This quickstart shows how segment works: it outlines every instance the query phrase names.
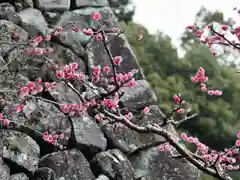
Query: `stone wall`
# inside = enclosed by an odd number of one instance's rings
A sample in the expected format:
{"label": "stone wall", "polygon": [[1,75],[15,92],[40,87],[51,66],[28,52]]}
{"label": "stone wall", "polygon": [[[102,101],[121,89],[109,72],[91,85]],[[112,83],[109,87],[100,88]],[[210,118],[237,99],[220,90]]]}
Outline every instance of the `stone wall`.
{"label": "stone wall", "polygon": [[[90,180],[94,179],[105,180],[194,180],[199,179],[199,173],[196,168],[186,162],[170,158],[167,153],[161,152],[155,148],[144,149],[148,144],[164,141],[162,137],[150,134],[140,134],[132,131],[124,126],[114,126],[105,122],[98,123],[89,115],[81,117],[67,117],[55,106],[40,99],[36,102],[28,101],[23,113],[11,113],[8,118],[16,122],[16,125],[0,130],[0,176],[1,180],[82,180]],[[17,98],[14,92],[25,82],[40,77],[45,81],[54,80],[51,69],[48,65],[49,61],[55,64],[61,65],[71,62],[79,62],[81,71],[88,73],[90,64],[104,66],[110,62],[101,42],[95,40],[89,41],[81,34],[73,33],[69,22],[75,22],[76,26],[83,28],[98,28],[91,22],[91,13],[99,11],[102,15],[106,28],[119,27],[118,21],[114,16],[106,0],[2,0],[0,4],[0,65],[1,69],[0,82],[0,107],[2,112],[9,113],[9,104]],[[142,110],[145,106],[149,106],[151,114],[141,119],[136,118],[132,119],[138,124],[146,124],[146,122],[160,123],[163,115],[156,105],[158,104],[156,96],[144,78],[140,70],[137,76],[137,87],[126,89],[125,93],[121,99],[121,104],[127,107]],[[38,35],[52,32],[59,26],[65,27],[62,33],[43,45],[54,48],[54,53],[47,57],[36,57],[22,54],[22,50],[26,49],[25,41]],[[120,35],[111,43],[110,48],[113,56],[121,55],[125,59],[117,72],[127,72],[134,68],[139,69],[137,61],[124,35]],[[47,95],[59,103],[78,103],[77,95],[64,84],[60,84]],[[49,129],[53,132],[64,132],[65,137],[61,142],[70,148],[59,151],[53,146],[43,141],[38,132]],[[20,38],[16,41],[11,39],[13,29]],[[81,91],[86,96],[90,95],[86,88]],[[70,128],[68,118],[72,118],[73,128]],[[108,39],[114,37],[115,33],[108,33]],[[168,127],[170,131],[174,131],[173,127]],[[6,40],[13,43],[2,43]]]}

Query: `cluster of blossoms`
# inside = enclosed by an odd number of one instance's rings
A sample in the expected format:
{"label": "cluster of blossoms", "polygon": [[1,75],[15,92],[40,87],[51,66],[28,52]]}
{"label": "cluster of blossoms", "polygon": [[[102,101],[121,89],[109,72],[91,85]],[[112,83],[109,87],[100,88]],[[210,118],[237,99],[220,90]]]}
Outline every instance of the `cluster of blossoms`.
{"label": "cluster of blossoms", "polygon": [[41,48],[37,47],[35,48],[29,48],[24,51],[26,54],[31,55],[39,56],[44,55],[48,55],[52,54],[54,50],[52,49],[54,48]]}
{"label": "cluster of blossoms", "polygon": [[240,131],[237,135],[238,140],[236,140],[236,146],[240,147]]}
{"label": "cluster of blossoms", "polygon": [[[89,100],[83,99],[79,96],[83,102],[80,104],[59,104],[61,111],[70,116],[83,116],[89,108],[97,107],[98,112],[95,116],[96,121],[101,121],[109,117],[100,110],[102,108],[110,113],[122,115],[124,120],[127,121],[133,119],[133,112],[128,112],[123,116],[119,111],[119,95],[117,91],[121,88],[128,87],[132,87],[136,85],[134,75],[139,71],[135,69],[127,73],[116,73],[116,67],[120,66],[123,61],[123,56],[116,56],[114,57],[110,57],[111,60],[112,70],[108,64],[102,68],[100,65],[90,67],[92,70],[92,82],[100,82],[101,78],[113,71],[108,83],[110,89],[110,84],[114,86],[113,90],[109,91],[110,93],[99,101],[96,97]],[[239,169],[239,165],[232,165],[237,162],[233,155],[237,154],[240,147],[240,133],[238,133],[238,139],[236,142],[234,147],[230,149],[225,149],[225,152],[216,152],[200,142],[198,138],[188,137],[185,133],[181,133],[179,138],[175,137],[171,137],[176,144],[182,140],[188,143],[194,143],[197,150],[195,154],[202,157],[206,165],[211,165],[216,161],[220,162],[223,168],[227,170],[232,170]],[[79,65],[76,63],[70,63],[61,68],[56,70],[56,75],[59,80],[67,83],[71,80],[77,80],[86,83],[87,79],[83,73],[78,71]],[[42,79],[38,79],[34,82],[28,82],[28,84],[20,89],[20,98],[29,97],[27,96],[34,98],[35,95],[44,91],[50,91],[56,87],[56,83],[42,82]],[[51,35],[47,34],[45,37],[39,36],[29,42],[29,43],[33,48],[26,49],[25,53],[38,56],[51,54],[54,50],[51,48],[41,48],[37,47],[42,41],[51,41]],[[222,91],[218,90],[208,90],[205,84],[209,78],[205,75],[205,71],[201,66],[195,76],[191,77],[192,83],[200,83],[202,92],[211,95],[222,96]],[[64,133],[54,135],[47,131],[44,131],[42,135],[43,140],[62,149],[66,148],[58,142],[61,140],[66,139]],[[95,36],[97,40],[102,41],[106,44],[106,39],[102,30],[96,30],[89,28],[79,29],[72,23],[72,30],[77,33],[81,31],[87,36]],[[211,47],[213,43],[224,41],[224,36],[215,35],[211,37],[207,37],[201,41]],[[173,99],[176,104],[180,106],[176,111],[176,112],[181,113],[185,112],[181,105],[185,104],[185,102],[180,95],[174,95]],[[196,37],[202,38],[204,31],[199,29],[197,26],[194,25],[186,27],[195,32]],[[175,149],[169,142],[156,147],[161,151],[171,151]],[[92,14],[92,20],[98,23],[101,19],[101,14],[97,12]],[[0,120],[6,127],[11,122],[0,113]],[[53,36],[57,36],[58,34],[63,32],[63,28],[58,26],[57,31],[53,32]],[[240,37],[240,26],[233,31],[239,39]],[[23,111],[24,105],[19,105],[15,110],[18,112]],[[148,114],[150,110],[148,106],[143,109],[143,114]],[[112,28],[112,32],[119,33],[121,29],[117,28]],[[228,26],[221,26],[222,31],[228,31]],[[17,35],[13,31],[12,39],[18,40]],[[139,33],[138,40],[143,38],[142,33]],[[211,29],[212,25],[207,28]]]}
{"label": "cluster of blossoms", "polygon": [[119,97],[118,93],[115,93],[113,99],[104,99],[103,104],[104,102],[104,104],[108,109],[113,110],[115,111],[117,107],[118,108],[119,101]]}
{"label": "cluster of blossoms", "polygon": [[53,135],[46,131],[42,134],[42,139],[47,142],[53,145],[57,146],[61,149],[65,148],[63,145],[58,143],[58,141],[65,139],[65,137],[64,133],[58,134]]}
{"label": "cluster of blossoms", "polygon": [[[208,34],[207,31],[207,30],[209,31],[212,27],[213,29],[213,24],[208,24],[206,28],[201,29],[195,25],[186,26],[188,27],[186,28],[195,32],[195,37],[200,39],[202,43],[206,44],[209,47],[207,48],[212,48],[212,45],[218,43],[225,40],[224,39],[224,38],[218,35],[209,36],[204,34]],[[223,33],[224,32],[228,30],[229,29],[228,26],[224,25],[222,25],[220,29],[221,29]],[[218,55],[217,54],[214,50],[213,55],[214,56]],[[233,34],[233,31],[232,32]]]}
{"label": "cluster of blossoms", "polygon": [[75,80],[84,81],[85,79],[85,75],[81,72],[76,72],[76,69],[77,71],[79,65],[76,63],[70,63],[69,65],[65,65],[63,68],[56,72],[56,76],[60,79],[65,80]]}
{"label": "cluster of blossoms", "polygon": [[[238,154],[240,145],[239,140],[236,141],[236,147],[234,146],[236,148],[226,149],[225,148],[225,152],[219,152],[212,150],[209,149],[209,147],[203,144],[195,137],[188,137],[185,133],[181,133],[180,136],[182,140],[189,143],[193,143],[196,145],[197,149],[197,150],[196,154],[200,154],[204,159],[207,164],[213,164],[216,160],[221,163],[222,166],[228,170],[233,170],[239,169],[239,165],[231,165],[235,163],[236,163],[236,158],[232,157],[234,155]],[[240,133],[238,133],[238,138],[240,135]]]}
{"label": "cluster of blossoms", "polygon": [[[225,152],[219,152],[212,150],[209,149],[209,147],[200,142],[197,137],[189,137],[184,133],[180,133],[180,138],[184,141],[188,143],[194,143],[196,146],[196,150],[197,148],[196,154],[201,156],[204,160],[207,165],[210,165],[217,161],[219,162],[224,169],[225,170],[235,170],[239,169],[239,165],[235,164],[235,165],[232,164],[236,163],[236,159],[232,156],[238,154],[238,148],[240,148],[240,133],[238,133],[237,138],[238,136],[238,140],[236,140],[236,144],[233,148],[229,149],[225,149]],[[205,69],[201,67],[200,67],[195,76],[191,77],[192,82],[195,83],[201,83],[201,88],[202,92],[206,92],[210,95],[222,96],[222,91],[218,90],[208,90],[208,92],[205,84],[204,84],[208,79],[208,78],[205,74]],[[170,151],[170,152],[175,148],[168,143],[166,143],[156,147],[161,151]],[[181,95],[174,95],[173,99],[176,104],[179,105],[185,104],[185,102],[182,98]],[[182,113],[185,111],[183,108],[179,108],[176,112]],[[175,142],[178,143],[179,139],[175,137],[172,137]]]}
{"label": "cluster of blossoms", "polygon": [[4,117],[2,113],[0,113],[0,124],[6,126],[8,126],[10,122],[9,119],[5,118]]}
{"label": "cluster of blossoms", "polygon": [[[49,34],[48,33],[45,37],[41,36],[42,35],[36,37],[35,39],[29,41],[29,43],[32,47],[33,48],[29,48],[23,51],[23,53],[25,53],[29,55],[33,55],[37,56],[48,55],[52,54],[54,51],[54,49],[50,47],[44,48],[37,47],[40,43],[44,41],[44,40],[48,42],[51,40],[51,35]],[[84,28],[81,30],[77,28],[73,23],[72,26],[72,30],[77,33],[77,32],[81,31],[87,36],[91,36],[96,35],[96,39],[100,41],[104,40],[103,39],[103,35],[101,33],[95,32],[90,28]],[[100,21],[101,17],[101,14],[98,12],[92,14],[92,20],[97,22]],[[63,32],[63,27],[58,27],[52,34],[53,36],[57,36],[59,34]],[[11,38],[16,41],[20,38],[19,37],[15,31],[13,31],[12,34]],[[112,32],[117,33],[121,32],[120,31],[120,29],[115,27],[113,29],[112,27]]]}
{"label": "cluster of blossoms", "polygon": [[201,87],[201,91],[204,93],[207,92],[208,94],[209,95],[213,95],[220,96],[224,93],[222,91],[218,90],[207,90],[206,84],[203,84],[208,80],[208,76],[205,75],[205,69],[201,67],[200,67],[195,76],[191,77],[191,79],[193,83],[199,83],[200,81],[201,85],[200,83]]}
{"label": "cluster of blossoms", "polygon": [[94,99],[90,99],[92,100],[79,104],[68,104],[70,105],[65,104],[61,104],[60,107],[62,112],[68,114],[70,116],[82,116],[87,112],[88,108],[96,106],[97,103],[96,102]]}
{"label": "cluster of blossoms", "polygon": [[[236,148],[226,149],[225,148],[224,152],[218,152],[214,150],[210,150],[210,148],[199,141],[199,139],[195,137],[188,137],[185,133],[181,133],[180,136],[181,140],[185,141],[183,142],[191,143],[195,144],[197,149],[195,154],[200,156],[203,157],[204,162],[208,165],[210,165],[218,161],[225,170],[235,170],[239,169],[239,165],[237,164],[233,165],[235,162],[236,164],[236,158],[234,157],[233,156],[238,154],[240,145],[239,140],[236,141]],[[174,151],[174,147],[172,146],[168,143],[165,143],[158,146],[157,147],[158,150],[161,151],[167,151],[169,152]],[[181,142],[180,141],[177,137],[173,137],[173,140],[177,143]],[[238,133],[238,138],[240,135],[240,133]]]}
{"label": "cluster of blossoms", "polygon": [[[133,78],[134,74],[138,71],[133,70],[133,71],[123,74],[122,73],[116,74],[116,80],[118,83],[120,85],[124,87],[134,87],[136,84],[135,78]],[[114,77],[112,77],[111,80],[114,81]]]}
{"label": "cluster of blossoms", "polygon": [[[134,77],[133,77],[138,71],[134,69],[135,70],[133,70],[129,72],[124,74],[120,73],[116,74],[115,76],[110,78],[111,83],[116,81],[119,86],[126,87],[132,87],[136,85],[136,82]],[[101,69],[102,69],[100,65],[96,66],[93,66],[92,69],[93,81],[95,82],[99,82],[101,78],[102,74],[101,73]],[[105,73],[109,73],[111,69],[110,68],[107,64],[103,69],[103,70]],[[118,55],[117,58],[119,57]]]}
{"label": "cluster of blossoms", "polygon": [[[132,87],[136,85],[135,79],[133,76],[139,71],[135,69],[133,69],[133,70],[129,72],[124,74],[120,73],[115,74],[114,77],[112,77],[110,78],[111,82],[117,82],[117,83],[119,86]],[[99,64],[98,66],[94,66],[90,67],[92,68],[93,81],[95,82],[99,82],[101,78],[101,76],[103,76],[102,72],[102,68]],[[116,56],[113,58],[113,62],[114,66],[120,66],[123,60],[122,56]],[[109,74],[111,71],[111,67],[110,69],[109,65],[105,65],[103,68],[103,72],[107,74]]]}
{"label": "cluster of blossoms", "polygon": [[[29,44],[32,45],[32,48],[29,48],[23,51],[23,53],[25,53],[29,55],[33,55],[37,56],[48,55],[52,54],[54,52],[53,48],[49,47],[45,48],[41,48],[37,47],[40,43],[44,41],[44,40],[48,42],[51,40],[51,35],[49,34],[47,34],[44,39],[42,36],[38,36],[34,39],[29,41]],[[63,28],[62,27],[58,27],[56,31],[52,34],[55,36],[63,31]]]}
{"label": "cluster of blossoms", "polygon": [[175,95],[174,94],[173,99],[175,103],[176,104],[180,106],[176,111],[176,112],[180,113],[184,113],[185,111],[185,109],[181,108],[182,105],[186,103],[182,98],[180,94],[179,95]]}
{"label": "cluster of blossoms", "polygon": [[[96,35],[96,40],[101,41],[105,40],[104,39],[104,36],[100,33],[97,32],[99,31],[95,32],[93,29],[89,28],[83,28],[82,31],[86,36],[91,36]],[[96,12],[92,14],[92,20],[96,22],[99,22],[101,19],[102,18],[100,13],[98,12]],[[118,33],[120,32],[120,28],[113,27],[112,30],[113,33]],[[77,32],[81,31],[73,24],[72,25],[72,30],[77,33]]]}
{"label": "cluster of blossoms", "polygon": [[[1,112],[0,114],[0,124],[4,126],[9,126],[10,122],[11,122],[8,118],[4,118],[4,116]],[[19,113],[20,112],[24,109],[25,106],[22,104],[21,104],[15,108],[15,112]]]}
{"label": "cluster of blossoms", "polygon": [[25,86],[21,87],[20,92],[20,97],[23,98],[29,95],[35,95],[43,91],[43,90],[48,91],[53,90],[51,89],[55,88],[56,84],[55,82],[51,83],[47,82],[42,83],[42,81],[39,77],[35,82],[27,82],[29,83]]}
{"label": "cluster of blossoms", "polygon": [[[162,144],[156,147],[157,149],[157,150],[161,151],[170,152],[174,151],[174,147],[172,146],[168,143],[163,143],[165,144]],[[172,137],[173,141],[176,143],[180,142],[179,141],[179,138],[175,137]]]}
{"label": "cluster of blossoms", "polygon": [[[21,87],[20,92],[20,96],[22,99],[26,97],[32,97],[43,91],[51,91],[56,87],[56,83],[43,82],[39,77],[35,82],[28,82],[27,85]],[[48,33],[45,37],[39,36],[27,43],[33,47],[25,50],[22,52],[29,55],[40,56],[52,54],[54,51],[52,47],[42,48],[38,47],[43,41],[47,42],[51,41],[52,36]],[[65,81],[72,80],[85,81],[85,77],[84,73],[75,71],[79,68],[77,63],[70,63],[62,68],[56,72],[56,76],[61,80]],[[60,104],[60,108],[63,113],[66,113],[71,116],[81,116],[85,114],[88,108],[98,105],[97,104],[94,98],[90,100],[79,104]],[[110,80],[110,82],[118,83],[114,85],[129,87],[136,85],[135,79],[133,78],[134,74],[138,72],[137,70],[132,70],[131,72],[123,74],[122,73],[116,74]],[[103,41],[104,39],[103,34],[90,28],[85,28],[81,30],[77,28],[73,23],[72,25],[72,30],[77,33],[81,31],[87,36],[91,36],[95,35],[97,40]],[[48,132],[44,132],[41,137],[47,142],[62,148],[63,146],[57,143],[59,139],[60,140],[64,138],[64,134],[58,135],[52,135]],[[117,92],[113,98],[114,99],[104,99],[103,104],[110,110],[115,110],[118,106],[119,98]],[[95,81],[100,81],[100,77],[103,76],[101,69],[101,65],[91,67],[93,76]],[[117,56],[113,58],[112,62],[114,66],[120,66],[123,60],[122,56]],[[98,12],[92,14],[92,20],[98,22],[101,20],[101,14]],[[0,119],[3,125],[8,126],[10,121],[4,117],[2,113],[0,113]],[[58,27],[52,34],[54,37],[63,32],[63,27]],[[15,31],[13,30],[11,38],[16,41],[18,41],[19,37]],[[108,74],[112,71],[108,64],[103,69],[104,73]],[[24,106],[23,104],[16,107],[15,111],[19,112],[23,110]],[[96,114],[96,119],[99,120],[104,118],[104,114]],[[131,112],[125,115],[125,118],[130,120],[133,116]],[[111,32],[119,33],[121,29],[113,27]],[[150,108],[146,107],[144,110],[144,113],[148,113]]]}
{"label": "cluster of blossoms", "polygon": [[[223,25],[219,25],[211,23],[206,26],[202,28],[197,27],[199,26],[194,25],[190,25],[186,27],[188,30],[193,31],[197,39],[199,39],[201,43],[206,44],[211,51],[214,57],[215,56],[221,53],[219,52],[222,51],[218,48],[220,44],[222,48],[224,45],[226,48],[231,47],[237,49],[239,49],[240,37],[240,26],[232,27],[234,26]],[[240,10],[239,10],[236,8],[233,9],[237,11],[238,15]],[[213,27],[216,25],[216,28]],[[217,29],[219,30],[214,30]]]}

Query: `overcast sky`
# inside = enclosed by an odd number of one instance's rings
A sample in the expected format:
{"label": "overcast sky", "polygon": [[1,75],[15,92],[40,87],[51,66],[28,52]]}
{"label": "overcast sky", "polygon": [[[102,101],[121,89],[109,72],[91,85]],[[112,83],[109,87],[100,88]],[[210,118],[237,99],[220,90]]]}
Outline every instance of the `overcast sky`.
{"label": "overcast sky", "polygon": [[196,14],[202,5],[210,10],[219,10],[224,13],[227,17],[231,17],[235,20],[239,19],[239,25],[240,23],[240,16],[232,9],[235,7],[240,8],[240,0],[133,0],[136,6],[136,12],[134,17],[134,21],[143,25],[151,32],[153,33],[159,30],[169,35],[173,40],[173,42],[176,46],[179,37],[184,30],[187,25],[194,23],[194,19]]}

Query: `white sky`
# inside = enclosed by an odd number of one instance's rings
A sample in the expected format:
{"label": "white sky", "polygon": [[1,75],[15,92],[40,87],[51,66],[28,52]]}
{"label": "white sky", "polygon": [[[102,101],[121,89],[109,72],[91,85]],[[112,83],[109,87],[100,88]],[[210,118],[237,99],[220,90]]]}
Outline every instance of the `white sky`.
{"label": "white sky", "polygon": [[136,6],[136,12],[134,17],[134,21],[145,26],[149,31],[149,32],[153,33],[159,30],[165,33],[171,37],[174,44],[178,46],[178,40],[187,25],[190,25],[194,23],[195,16],[201,7],[201,5],[212,11],[213,10],[219,10],[224,13],[225,18],[232,17],[236,21],[238,20],[240,26],[240,17],[235,10],[234,12],[233,9],[235,7],[240,8],[240,0],[132,0]]}

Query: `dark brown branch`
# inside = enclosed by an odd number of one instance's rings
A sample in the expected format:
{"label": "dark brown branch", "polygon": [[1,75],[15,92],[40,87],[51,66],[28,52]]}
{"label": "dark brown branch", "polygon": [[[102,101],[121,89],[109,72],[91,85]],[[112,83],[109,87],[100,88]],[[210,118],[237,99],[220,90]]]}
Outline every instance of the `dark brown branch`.
{"label": "dark brown branch", "polygon": [[179,105],[175,108],[167,115],[166,116],[163,120],[163,124],[162,122],[161,126],[167,125],[165,124],[169,123],[167,122],[172,120],[168,119],[177,111],[181,109],[183,101],[182,97],[180,95],[176,95],[180,98]]}
{"label": "dark brown branch", "polygon": [[186,117],[185,118],[178,121],[174,121],[174,123],[173,124],[177,127],[183,123],[188,120],[190,120],[196,117],[198,114],[197,113],[190,116]]}
{"label": "dark brown branch", "polygon": [[114,63],[114,59],[111,53],[107,43],[107,38],[104,31],[102,29],[100,32],[103,37],[103,44],[108,56],[109,56],[111,63],[113,71],[114,79],[115,84],[116,88],[119,88],[119,84],[118,84],[116,76],[117,72],[116,67]]}
{"label": "dark brown branch", "polygon": [[231,45],[235,48],[238,49],[240,49],[240,47],[233,43],[229,40],[222,34],[219,33],[213,29],[213,26],[211,26],[210,30],[214,33],[218,35],[218,36],[222,38]]}
{"label": "dark brown branch", "polygon": [[156,125],[154,126],[150,124],[144,127],[143,126],[139,126],[124,118],[126,117],[122,116],[118,116],[106,110],[103,110],[103,113],[111,118],[112,118],[122,123],[130,129],[140,133],[154,133],[164,137],[170,144],[171,145],[182,155],[191,163],[199,169],[206,173],[222,180],[231,180],[233,179],[229,176],[219,176],[219,174],[215,169],[208,167],[205,166],[205,164],[197,160],[190,152],[190,151],[185,148],[180,144],[178,143],[173,139],[174,135],[161,127]]}

